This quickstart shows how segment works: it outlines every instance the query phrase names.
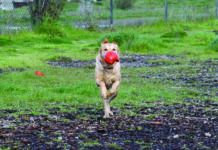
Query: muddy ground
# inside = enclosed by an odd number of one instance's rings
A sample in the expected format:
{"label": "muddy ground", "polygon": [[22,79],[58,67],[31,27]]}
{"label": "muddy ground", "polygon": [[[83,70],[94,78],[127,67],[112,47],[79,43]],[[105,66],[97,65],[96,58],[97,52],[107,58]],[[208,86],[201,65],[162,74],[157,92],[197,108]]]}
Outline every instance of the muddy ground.
{"label": "muddy ground", "polygon": [[10,68],[2,69],[0,67],[0,74],[14,72],[21,72],[27,70],[24,68],[16,68],[8,67]]}
{"label": "muddy ground", "polygon": [[[114,117],[110,119],[102,119],[103,112],[101,108],[95,106],[79,107],[75,109],[75,107],[64,103],[56,103],[52,105],[61,107],[47,107],[48,115],[41,115],[25,114],[17,116],[13,115],[19,110],[0,110],[0,148],[23,149],[94,149],[98,150],[113,149],[143,149],[166,150],[191,149],[217,149],[218,145],[218,102],[211,101],[210,98],[218,95],[218,60],[209,60],[202,62],[191,61],[187,63],[189,69],[183,71],[171,69],[165,72],[152,72],[144,74],[138,74],[137,77],[148,79],[156,79],[162,82],[172,82],[176,85],[197,88],[202,94],[202,96],[209,100],[194,99],[186,98],[183,102],[170,105],[165,104],[161,101],[153,103],[145,103],[139,107],[137,106],[126,104],[121,108],[111,108],[115,113]],[[123,57],[121,61],[124,67],[164,67],[169,68],[176,65],[182,65],[175,57],[165,56],[151,56],[129,55]],[[63,61],[49,62],[50,65],[65,67],[94,67],[94,60],[88,61]],[[122,78],[130,78],[131,76],[124,76]],[[62,110],[72,110],[67,112]],[[170,64],[167,60],[172,61]]]}
{"label": "muddy ground", "polygon": [[[49,115],[21,115],[17,117],[13,117],[12,113],[16,112],[16,110],[1,110],[0,129],[0,142],[1,148],[24,149],[97,149],[156,149],[165,150],[176,149],[216,149],[218,146],[218,103],[209,101],[198,101],[187,99],[185,104],[166,105],[157,102],[155,107],[146,106],[142,107],[137,107],[126,104],[121,110],[114,108],[115,116],[109,120],[102,119],[103,111],[93,107],[82,107],[73,112],[62,112],[57,108],[49,109]],[[130,111],[136,114],[132,116],[126,115],[122,113],[122,109],[125,111]],[[73,110],[73,106],[68,105],[67,108]]]}
{"label": "muddy ground", "polygon": [[[163,65],[165,63],[161,60],[174,60],[176,59],[175,57],[163,55],[164,56],[156,56],[138,55],[124,55],[126,56],[122,56],[121,59],[122,67],[151,67]],[[72,60],[68,58],[64,57],[60,57],[54,61],[50,61],[47,63],[53,66],[66,67],[78,68],[85,67],[89,68],[90,66],[91,68],[95,66],[95,60],[88,60],[84,61],[80,60]],[[155,61],[151,62],[151,60],[160,60],[159,62],[157,61],[156,63]]]}

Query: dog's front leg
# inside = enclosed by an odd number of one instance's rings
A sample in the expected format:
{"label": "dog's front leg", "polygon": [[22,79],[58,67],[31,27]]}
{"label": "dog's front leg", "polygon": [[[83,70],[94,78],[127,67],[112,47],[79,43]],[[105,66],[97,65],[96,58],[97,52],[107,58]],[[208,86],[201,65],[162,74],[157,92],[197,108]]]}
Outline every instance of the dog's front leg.
{"label": "dog's front leg", "polygon": [[104,113],[104,118],[109,118],[111,114],[112,116],[113,114],[110,109],[110,104],[109,106],[110,99],[108,99],[107,89],[105,84],[106,83],[102,82],[100,84],[101,91],[101,95],[103,100],[104,107],[104,111],[105,115]]}
{"label": "dog's front leg", "polygon": [[111,101],[108,99],[103,99],[104,107],[104,111],[105,115],[104,113],[104,118],[110,118],[110,114],[112,117],[113,113],[112,111],[111,111],[109,103]]}
{"label": "dog's front leg", "polygon": [[120,84],[120,81],[115,81],[117,82],[114,82],[110,90],[109,95],[109,102],[110,102],[117,96],[117,92]]}

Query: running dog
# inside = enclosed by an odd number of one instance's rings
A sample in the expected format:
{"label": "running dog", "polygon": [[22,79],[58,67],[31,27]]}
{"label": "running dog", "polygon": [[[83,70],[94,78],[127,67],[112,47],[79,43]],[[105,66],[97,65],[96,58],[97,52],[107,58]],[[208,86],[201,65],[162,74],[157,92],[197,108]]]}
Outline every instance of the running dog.
{"label": "running dog", "polygon": [[[120,66],[119,55],[119,48],[117,44],[115,43],[109,43],[108,40],[105,40],[105,41],[101,43],[101,46],[98,54],[96,58],[96,66],[95,71],[96,83],[99,88],[100,88],[101,96],[103,101],[104,107],[104,118],[108,118],[114,115],[110,108],[110,102],[117,96],[118,90],[121,80]],[[106,58],[107,53],[111,53],[115,55],[117,57],[115,61],[111,63],[107,63]]]}

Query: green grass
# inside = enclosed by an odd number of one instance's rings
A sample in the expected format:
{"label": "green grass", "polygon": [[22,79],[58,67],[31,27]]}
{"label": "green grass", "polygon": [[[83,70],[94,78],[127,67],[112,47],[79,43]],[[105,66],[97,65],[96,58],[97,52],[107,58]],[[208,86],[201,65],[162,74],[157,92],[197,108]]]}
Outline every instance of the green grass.
{"label": "green grass", "polygon": [[[189,23],[185,22],[173,23],[161,23],[151,26],[129,27],[119,27],[111,31],[110,29],[94,31],[90,31],[79,29],[73,29],[69,27],[63,26],[61,24],[51,25],[49,32],[44,32],[43,27],[39,28],[33,32],[23,32],[11,35],[0,35],[0,68],[5,69],[11,67],[25,68],[25,72],[15,72],[0,74],[0,90],[1,94],[0,103],[0,108],[15,108],[20,110],[20,112],[27,110],[37,113],[45,112],[45,106],[54,102],[62,102],[76,106],[83,105],[96,105],[101,107],[102,103],[99,96],[99,91],[95,84],[94,77],[94,69],[90,68],[76,69],[58,68],[52,67],[47,64],[47,60],[63,57],[68,57],[74,60],[80,59],[85,60],[94,59],[98,51],[100,41],[104,38],[108,38],[114,40],[120,44],[121,53],[137,53],[149,55],[169,55],[178,56],[177,60],[185,66],[181,68],[175,65],[171,68],[153,67],[134,69],[122,69],[122,73],[130,77],[128,78],[123,78],[119,95],[113,103],[114,106],[120,107],[125,103],[130,103],[136,105],[141,105],[145,102],[150,101],[161,101],[169,103],[180,102],[187,98],[192,98],[205,99],[201,95],[199,90],[195,88],[179,87],[175,87],[174,83],[170,82],[163,83],[161,80],[153,79],[145,79],[140,77],[141,74],[145,74],[151,72],[157,73],[174,71],[181,72],[187,69],[185,64],[190,60],[202,61],[214,58],[218,58],[217,49],[211,48],[211,45],[217,44],[217,37],[213,30],[217,30],[218,21],[214,20],[203,22],[195,22]],[[37,77],[33,74],[35,70],[40,70],[45,73],[45,77]],[[170,37],[163,37],[163,35],[176,32]],[[178,32],[186,32],[186,36],[177,35]],[[58,29],[58,35],[52,33],[57,31]],[[214,96],[211,100],[218,100]],[[129,40],[130,36],[133,39]]]}
{"label": "green grass", "polygon": [[[188,0],[182,1],[176,0],[168,0],[169,7],[169,18],[172,20],[178,20],[182,19],[186,20],[186,19],[190,20],[194,20],[199,19],[198,17],[200,14],[201,18],[208,18],[206,17],[201,16],[201,15],[205,14],[209,14],[209,18],[215,16],[215,6],[216,2],[213,0],[202,0],[197,2],[193,0]],[[136,18],[149,18],[147,19],[154,17],[158,19],[159,20],[163,20],[164,14],[164,0],[155,0],[157,1],[149,0],[136,0],[132,8],[125,10],[119,9],[115,7],[114,12],[114,17],[115,19]],[[99,7],[103,10],[101,13],[100,18],[105,18],[103,19],[109,18],[109,4],[110,4],[109,0],[104,0],[102,6],[96,5],[96,9],[99,9]],[[191,8],[189,7],[194,7],[195,9]]]}
{"label": "green grass", "polygon": [[[215,0],[201,0],[197,2],[193,0],[186,0],[182,1],[176,0],[168,0],[169,4],[169,21],[192,20],[203,20],[208,19],[215,18],[215,11],[216,9],[215,4],[216,4]],[[142,18],[146,19],[146,23],[150,24],[154,22],[158,22],[164,20],[164,0],[136,0],[133,7],[127,10],[118,9],[115,6],[114,11],[114,19],[127,19]],[[30,17],[28,10],[28,7],[22,7],[12,11],[8,11],[0,10],[1,19],[0,20],[0,25],[4,25],[7,24],[17,26],[28,26],[31,24]],[[76,22],[81,21],[87,21],[87,15],[85,15],[79,11],[80,4],[76,2],[70,2],[66,4],[64,9],[60,17],[61,22],[68,25],[71,25]],[[93,4],[93,13],[89,16],[91,16],[93,21],[97,23],[99,19],[109,19],[110,15],[109,7],[110,1],[108,0],[103,0],[102,5],[97,4]]]}

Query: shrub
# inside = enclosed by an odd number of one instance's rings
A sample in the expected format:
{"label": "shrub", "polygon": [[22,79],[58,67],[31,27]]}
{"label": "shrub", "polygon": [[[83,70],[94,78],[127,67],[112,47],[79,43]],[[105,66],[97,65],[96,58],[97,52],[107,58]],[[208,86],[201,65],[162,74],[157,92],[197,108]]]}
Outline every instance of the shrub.
{"label": "shrub", "polygon": [[35,31],[38,33],[43,34],[45,34],[51,38],[54,37],[61,37],[65,36],[64,30],[63,29],[61,25],[56,22],[51,22],[48,20],[45,21],[41,24],[35,27]]}
{"label": "shrub", "polygon": [[136,41],[132,44],[130,50],[131,48],[131,51],[139,53],[140,52],[145,52],[153,50],[152,47],[149,42],[141,40],[138,40]]}
{"label": "shrub", "polygon": [[142,38],[136,38],[138,39],[134,41],[130,48],[131,51],[138,53],[150,53],[150,52],[154,54],[154,53],[158,53],[157,54],[161,52],[161,48],[166,47],[168,46],[163,42],[163,40],[162,39],[150,36],[146,36]]}
{"label": "shrub", "polygon": [[115,0],[115,4],[117,8],[122,9],[127,9],[132,8],[135,2],[135,0]]}
{"label": "shrub", "polygon": [[209,48],[218,52],[218,38],[217,38],[213,41],[212,42],[209,47]]}
{"label": "shrub", "polygon": [[12,42],[13,41],[9,38],[11,37],[6,37],[0,36],[0,40],[1,46],[8,45],[10,45]]}
{"label": "shrub", "polygon": [[64,26],[57,22],[51,22],[48,20],[47,20],[45,21],[41,24],[38,25],[34,27],[34,31],[37,33],[46,35],[46,37],[45,37],[47,41],[54,43],[71,43],[72,38],[71,40],[70,35],[68,32],[68,28]]}
{"label": "shrub", "polygon": [[127,32],[117,32],[113,33],[107,34],[101,37],[99,42],[101,42],[105,39],[107,39],[111,42],[115,42],[121,47],[124,49],[129,49],[133,43],[136,37],[134,33],[130,32],[126,33]]}

